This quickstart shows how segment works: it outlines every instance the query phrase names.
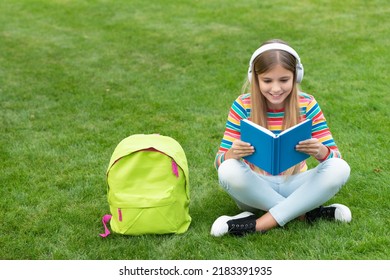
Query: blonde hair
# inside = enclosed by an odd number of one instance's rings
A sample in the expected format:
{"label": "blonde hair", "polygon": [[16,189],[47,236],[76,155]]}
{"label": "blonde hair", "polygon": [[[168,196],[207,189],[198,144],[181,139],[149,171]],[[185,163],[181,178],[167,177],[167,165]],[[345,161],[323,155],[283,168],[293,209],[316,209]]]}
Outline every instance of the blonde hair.
{"label": "blonde hair", "polygon": [[[260,91],[260,88],[257,76],[260,74],[267,72],[277,65],[279,65],[293,73],[293,87],[292,91],[286,99],[285,101],[284,116],[282,128],[284,130],[297,124],[300,122],[300,110],[298,96],[299,88],[296,82],[296,58],[288,52],[280,50],[270,50],[261,54],[254,60],[251,83],[248,81],[243,85],[243,90],[247,91],[249,88],[251,95],[251,117],[252,121],[268,129],[267,114],[268,109],[266,99]],[[284,172],[285,175],[289,175],[298,173],[300,168],[300,164],[298,164]],[[263,45],[271,43],[280,43],[287,44],[280,40],[271,40],[264,43]]]}

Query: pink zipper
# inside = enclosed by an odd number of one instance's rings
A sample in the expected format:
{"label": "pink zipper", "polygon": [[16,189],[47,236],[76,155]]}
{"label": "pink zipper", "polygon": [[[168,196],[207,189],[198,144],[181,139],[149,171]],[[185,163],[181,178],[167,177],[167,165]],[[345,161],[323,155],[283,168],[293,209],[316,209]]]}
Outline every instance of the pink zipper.
{"label": "pink zipper", "polygon": [[121,223],[122,220],[122,213],[121,208],[118,208],[118,218]]}
{"label": "pink zipper", "polygon": [[177,177],[179,177],[178,167],[175,161],[172,159],[172,168],[173,174]]}

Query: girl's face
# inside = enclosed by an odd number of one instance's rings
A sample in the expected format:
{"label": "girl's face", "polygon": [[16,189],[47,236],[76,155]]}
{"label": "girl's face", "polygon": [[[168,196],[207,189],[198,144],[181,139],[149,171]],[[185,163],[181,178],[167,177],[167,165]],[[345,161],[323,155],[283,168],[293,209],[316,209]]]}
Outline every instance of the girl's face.
{"label": "girl's face", "polygon": [[279,110],[284,108],[284,104],[287,97],[292,92],[293,86],[293,72],[284,68],[278,64],[267,72],[258,75],[258,79],[261,93],[266,99],[268,108],[275,110]]}

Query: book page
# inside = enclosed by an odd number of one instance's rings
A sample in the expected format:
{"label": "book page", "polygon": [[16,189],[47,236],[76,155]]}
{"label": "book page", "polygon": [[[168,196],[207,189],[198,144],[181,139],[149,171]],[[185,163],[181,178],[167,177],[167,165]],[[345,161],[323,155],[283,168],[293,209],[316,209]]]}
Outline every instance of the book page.
{"label": "book page", "polygon": [[275,138],[278,136],[276,135],[271,131],[251,121],[247,119],[243,119],[242,121],[258,129],[271,136]]}

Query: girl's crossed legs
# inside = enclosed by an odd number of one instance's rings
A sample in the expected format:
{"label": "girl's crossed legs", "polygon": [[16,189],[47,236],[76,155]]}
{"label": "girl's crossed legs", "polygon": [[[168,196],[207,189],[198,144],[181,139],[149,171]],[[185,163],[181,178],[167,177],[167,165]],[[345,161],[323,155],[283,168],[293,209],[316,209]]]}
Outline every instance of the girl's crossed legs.
{"label": "girl's crossed legs", "polygon": [[[265,231],[277,226],[283,226],[290,221],[318,207],[333,197],[348,180],[350,173],[350,167],[345,161],[339,158],[331,158],[321,163],[316,167],[307,171],[286,177],[284,176],[269,176],[261,175],[251,170],[247,164],[240,160],[230,159],[223,162],[220,166],[218,170],[219,181],[224,190],[234,199],[239,207],[243,210],[259,209],[268,212],[256,220],[255,227],[256,231]],[[212,229],[212,235],[222,235],[219,229],[214,228],[218,226],[215,222]],[[219,221],[225,223],[228,221],[228,216],[223,216]],[[245,218],[252,213],[246,214],[238,215],[238,218]],[[341,210],[350,211],[347,207],[340,205]],[[213,234],[213,229],[218,231],[219,233]],[[222,232],[226,229],[225,224],[224,226]]]}

